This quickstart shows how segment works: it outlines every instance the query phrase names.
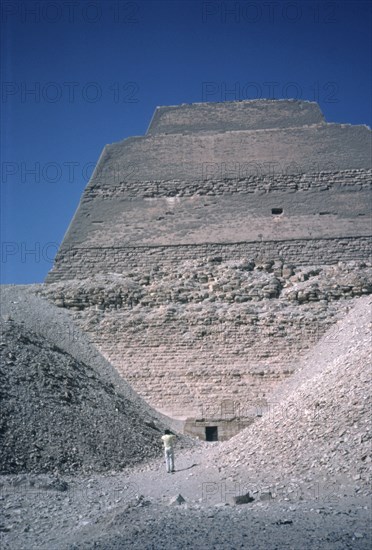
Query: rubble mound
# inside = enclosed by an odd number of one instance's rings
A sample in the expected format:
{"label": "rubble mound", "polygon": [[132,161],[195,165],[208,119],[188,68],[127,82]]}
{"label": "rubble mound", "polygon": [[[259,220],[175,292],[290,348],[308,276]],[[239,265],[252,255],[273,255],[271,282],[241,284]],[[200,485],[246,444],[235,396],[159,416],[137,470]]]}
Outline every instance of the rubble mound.
{"label": "rubble mound", "polygon": [[330,329],[303,360],[296,373],[276,389],[262,418],[217,449],[215,459],[225,473],[241,474],[244,470],[246,479],[254,479],[253,472],[260,473],[260,479],[276,487],[281,483],[293,483],[312,484],[316,480],[331,483],[352,483],[357,492],[368,486],[368,471],[371,464],[371,432],[370,427],[371,395],[369,390],[371,381],[371,297],[360,297],[350,313]]}
{"label": "rubble mound", "polygon": [[160,433],[166,424],[147,404],[142,401],[89,343],[64,312],[19,287],[2,288],[1,344],[1,392],[2,408],[0,432],[1,436],[0,474],[28,473],[80,473],[116,470],[161,455]]}

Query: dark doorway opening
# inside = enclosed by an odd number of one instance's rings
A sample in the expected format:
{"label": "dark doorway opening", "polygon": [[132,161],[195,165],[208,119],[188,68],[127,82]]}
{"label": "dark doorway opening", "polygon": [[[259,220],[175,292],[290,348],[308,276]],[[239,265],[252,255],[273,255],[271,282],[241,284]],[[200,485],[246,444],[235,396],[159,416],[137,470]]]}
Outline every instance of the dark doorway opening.
{"label": "dark doorway opening", "polygon": [[206,441],[218,441],[218,427],[216,426],[205,427],[205,433]]}
{"label": "dark doorway opening", "polygon": [[272,208],[271,211],[272,214],[275,215],[281,215],[283,213],[283,209],[281,208]]}

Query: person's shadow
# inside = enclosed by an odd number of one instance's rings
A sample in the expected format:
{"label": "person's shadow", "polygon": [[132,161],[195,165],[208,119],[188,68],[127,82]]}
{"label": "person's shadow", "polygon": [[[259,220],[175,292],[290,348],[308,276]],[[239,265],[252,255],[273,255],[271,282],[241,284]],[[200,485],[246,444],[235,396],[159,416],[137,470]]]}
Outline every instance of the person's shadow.
{"label": "person's shadow", "polygon": [[199,466],[197,465],[199,464],[195,463],[190,466],[186,468],[180,469],[175,470],[175,472],[185,471],[190,469],[196,466]]}

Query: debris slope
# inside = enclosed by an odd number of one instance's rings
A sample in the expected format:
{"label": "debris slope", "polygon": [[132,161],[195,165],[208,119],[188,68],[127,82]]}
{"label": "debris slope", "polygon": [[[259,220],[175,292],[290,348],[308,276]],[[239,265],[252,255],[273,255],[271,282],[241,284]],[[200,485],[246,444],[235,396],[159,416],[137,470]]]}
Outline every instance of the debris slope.
{"label": "debris slope", "polygon": [[115,470],[161,455],[160,433],[165,425],[162,418],[137,396],[72,323],[67,314],[43,300],[32,295],[31,290],[20,287],[2,287],[1,345],[1,442],[1,474],[28,472],[39,473],[79,473]]}
{"label": "debris slope", "polygon": [[286,381],[272,394],[268,409],[259,421],[216,449],[215,458],[224,473],[244,474],[246,479],[260,478],[261,482],[276,486],[281,483],[295,482],[305,484],[317,481],[352,484],[357,492],[366,489],[368,484],[368,472],[371,466],[371,430],[370,426],[371,398],[370,388],[371,378],[371,297],[360,297],[349,314],[331,328],[304,358],[295,375]]}

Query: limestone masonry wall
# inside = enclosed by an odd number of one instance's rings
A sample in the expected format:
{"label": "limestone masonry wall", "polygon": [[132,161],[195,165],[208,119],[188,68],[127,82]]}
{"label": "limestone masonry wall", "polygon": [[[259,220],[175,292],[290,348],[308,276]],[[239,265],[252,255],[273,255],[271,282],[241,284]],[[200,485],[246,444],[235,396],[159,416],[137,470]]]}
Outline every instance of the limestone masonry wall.
{"label": "limestone masonry wall", "polygon": [[[290,170],[292,165],[275,166],[274,162],[269,166],[262,166],[258,163],[250,163],[220,164],[205,163],[201,179],[190,182],[173,180],[161,181],[119,181],[119,174],[114,175],[115,182],[108,188],[104,183],[105,176],[109,174],[104,170],[96,175],[94,182],[87,190],[83,197],[84,202],[96,199],[106,199],[114,197],[134,198],[186,197],[197,195],[220,196],[220,195],[280,192],[287,193],[310,191],[336,190],[342,192],[354,192],[371,189],[372,175],[372,169],[357,169],[338,171],[333,170],[294,174],[277,173],[278,169]],[[271,174],[265,171],[271,170]]]}
{"label": "limestone masonry wall", "polygon": [[50,283],[59,280],[79,279],[101,273],[113,273],[122,274],[129,268],[134,267],[148,269],[160,267],[170,269],[185,260],[199,259],[203,260],[214,259],[223,261],[255,258],[282,259],[287,263],[294,263],[298,265],[329,264],[336,264],[342,257],[342,261],[359,260],[368,260],[371,256],[372,237],[349,237],[351,238],[281,241],[268,241],[247,243],[187,245],[110,248],[73,248],[60,252],[55,261],[55,269],[49,272],[46,282]]}
{"label": "limestone masonry wall", "polygon": [[203,179],[205,166],[212,163],[217,167],[235,165],[251,167],[247,174],[256,174],[254,166],[260,166],[260,175],[271,174],[275,166],[275,174],[320,172],[364,168],[371,169],[371,132],[367,127],[335,124],[322,124],[318,125],[250,131],[229,131],[213,134],[159,134],[140,137],[132,137],[105,147],[92,180],[105,173],[105,177],[101,179],[108,187],[118,181],[148,181],[173,180],[190,181]]}
{"label": "limestone masonry wall", "polygon": [[[356,169],[346,171],[271,177],[227,178],[220,180],[196,181],[189,183],[183,181],[122,183],[111,187],[97,182],[86,189],[77,213],[66,235],[60,251],[71,248],[115,248],[155,245],[233,243],[239,241],[259,241],[309,239],[364,236],[370,235],[370,202],[371,170]],[[279,206],[282,210],[282,215],[274,216]]]}
{"label": "limestone masonry wall", "polygon": [[364,263],[338,264],[334,266],[302,267],[271,261],[256,262],[245,260],[223,262],[220,258],[210,258],[209,262],[193,260],[182,261],[171,269],[134,268],[120,275],[98,276],[89,279],[63,282],[47,285],[42,292],[57,305],[71,310],[75,319],[103,354],[113,363],[136,390],[153,406],[165,413],[178,418],[208,419],[213,422],[227,418],[221,413],[224,407],[239,407],[239,422],[252,420],[254,412],[267,405],[270,393],[276,384],[294,371],[299,357],[324,334],[357,297],[372,293],[371,268]]}

